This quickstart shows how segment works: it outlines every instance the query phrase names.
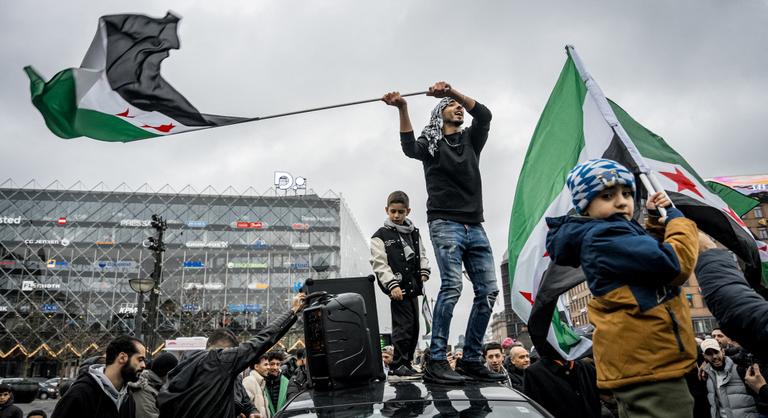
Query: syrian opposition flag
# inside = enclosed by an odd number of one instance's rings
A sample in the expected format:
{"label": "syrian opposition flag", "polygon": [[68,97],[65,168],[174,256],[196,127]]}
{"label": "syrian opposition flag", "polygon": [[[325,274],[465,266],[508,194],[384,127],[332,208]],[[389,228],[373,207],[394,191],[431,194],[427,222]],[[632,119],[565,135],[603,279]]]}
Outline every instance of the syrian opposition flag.
{"label": "syrian opposition flag", "polygon": [[49,129],[59,137],[67,139],[84,136],[103,141],[127,142],[242,122],[243,118],[202,114],[166,81],[160,74],[161,64],[171,49],[179,49],[179,41],[176,31],[179,18],[169,12],[164,18],[156,19],[141,15],[113,15],[101,17],[96,34],[80,67],[63,70],[47,82],[29,65],[24,69],[30,79],[32,102],[42,114]]}
{"label": "syrian opposition flag", "polygon": [[[544,246],[547,230],[545,218],[564,215],[573,211],[570,194],[566,185],[567,174],[577,163],[596,158],[608,158],[621,162],[637,175],[644,174],[659,189],[665,190],[677,207],[701,229],[730,249],[747,264],[746,274],[753,286],[760,280],[760,262],[756,242],[742,221],[719,196],[711,192],[691,166],[660,137],[643,127],[616,104],[606,99],[599,87],[584,68],[572,47],[567,47],[568,58],[534,132],[518,181],[509,229],[509,272],[513,310],[528,324],[529,332],[537,347],[543,343],[543,338],[566,359],[576,359],[590,347],[589,339],[577,336],[570,327],[568,318],[552,314],[560,310],[555,306],[558,296],[585,279],[579,271],[565,272],[558,268],[548,270],[551,261]],[[547,300],[536,300],[540,294]]]}

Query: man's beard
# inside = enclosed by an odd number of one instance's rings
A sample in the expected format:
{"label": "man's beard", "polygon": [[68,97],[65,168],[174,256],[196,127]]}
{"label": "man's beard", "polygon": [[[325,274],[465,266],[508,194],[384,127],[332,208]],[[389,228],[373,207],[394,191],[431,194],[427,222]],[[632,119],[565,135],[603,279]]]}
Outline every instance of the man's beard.
{"label": "man's beard", "polygon": [[139,370],[136,369],[130,366],[131,365],[127,363],[121,367],[120,372],[121,376],[125,382],[134,382],[138,381],[139,377]]}

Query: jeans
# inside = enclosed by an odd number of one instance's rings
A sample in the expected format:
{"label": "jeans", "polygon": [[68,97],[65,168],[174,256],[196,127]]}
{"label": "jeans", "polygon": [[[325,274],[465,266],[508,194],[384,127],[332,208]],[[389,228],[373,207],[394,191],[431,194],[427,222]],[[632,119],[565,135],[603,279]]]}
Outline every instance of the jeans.
{"label": "jeans", "polygon": [[492,313],[492,309],[498,294],[493,257],[489,241],[481,224],[464,224],[441,219],[429,221],[429,231],[441,277],[441,287],[434,307],[430,355],[433,360],[446,360],[447,344],[454,308],[462,292],[462,263],[474,288],[474,298],[465,333],[463,361],[482,361],[481,344]]}

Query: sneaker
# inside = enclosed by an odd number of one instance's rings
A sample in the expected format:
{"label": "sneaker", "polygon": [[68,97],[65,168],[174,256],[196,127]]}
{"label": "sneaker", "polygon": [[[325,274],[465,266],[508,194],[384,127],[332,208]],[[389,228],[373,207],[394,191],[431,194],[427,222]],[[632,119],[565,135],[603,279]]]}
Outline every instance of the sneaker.
{"label": "sneaker", "polygon": [[404,367],[406,367],[417,376],[422,376],[423,374],[423,372],[416,369],[410,364],[409,364]]}
{"label": "sneaker", "polygon": [[404,365],[401,365],[396,369],[392,371],[392,374],[396,376],[403,377],[412,377],[417,375],[416,372]]}
{"label": "sneaker", "polygon": [[493,382],[504,381],[506,377],[503,374],[492,372],[479,361],[474,362],[470,361],[465,361],[462,359],[458,359],[456,365],[456,372],[464,377],[468,380],[475,380],[483,382]]}
{"label": "sneaker", "polygon": [[447,360],[430,360],[426,365],[424,377],[423,376],[424,381],[441,384],[458,385],[463,384],[466,380],[463,376],[457,373],[450,366]]}

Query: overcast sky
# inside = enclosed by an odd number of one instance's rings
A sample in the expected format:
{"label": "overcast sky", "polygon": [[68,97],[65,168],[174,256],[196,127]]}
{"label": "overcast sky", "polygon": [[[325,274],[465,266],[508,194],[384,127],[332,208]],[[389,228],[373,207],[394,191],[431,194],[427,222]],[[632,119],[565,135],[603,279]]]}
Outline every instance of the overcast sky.
{"label": "overcast sky", "polygon": [[[709,0],[620,2],[402,1],[141,1],[69,1],[0,1],[0,182],[10,177],[18,186],[35,178],[42,186],[59,179],[66,187],[80,180],[90,187],[102,181],[111,189],[124,182],[134,188],[148,182],[156,191],[164,185],[225,188],[268,190],[276,169],[307,177],[309,186],[320,193],[330,189],[344,196],[366,237],[383,222],[386,194],[400,188],[411,195],[412,220],[426,232],[426,195],[421,163],[407,158],[400,151],[396,109],[375,103],[124,144],[81,139],[63,140],[50,133],[29,98],[29,83],[21,68],[31,63],[46,79],[65,68],[78,66],[93,38],[100,15],[135,12],[161,18],[170,9],[182,17],[178,30],[182,46],[163,62],[163,76],[203,113],[241,116],[259,116],[380,96],[389,90],[420,91],[441,79],[488,106],[494,114],[489,139],[481,157],[486,224],[497,265],[503,256],[516,181],[534,127],[565,60],[564,45],[572,42],[603,91],[649,129],[664,137],[703,177],[766,173],[767,142],[765,132],[768,78],[765,42],[768,38],[768,1]],[[431,97],[408,98],[414,127],[419,132],[436,100]],[[471,300],[471,286],[466,286],[453,321],[451,341],[464,329]],[[435,274],[427,290],[434,296],[440,283]]]}

